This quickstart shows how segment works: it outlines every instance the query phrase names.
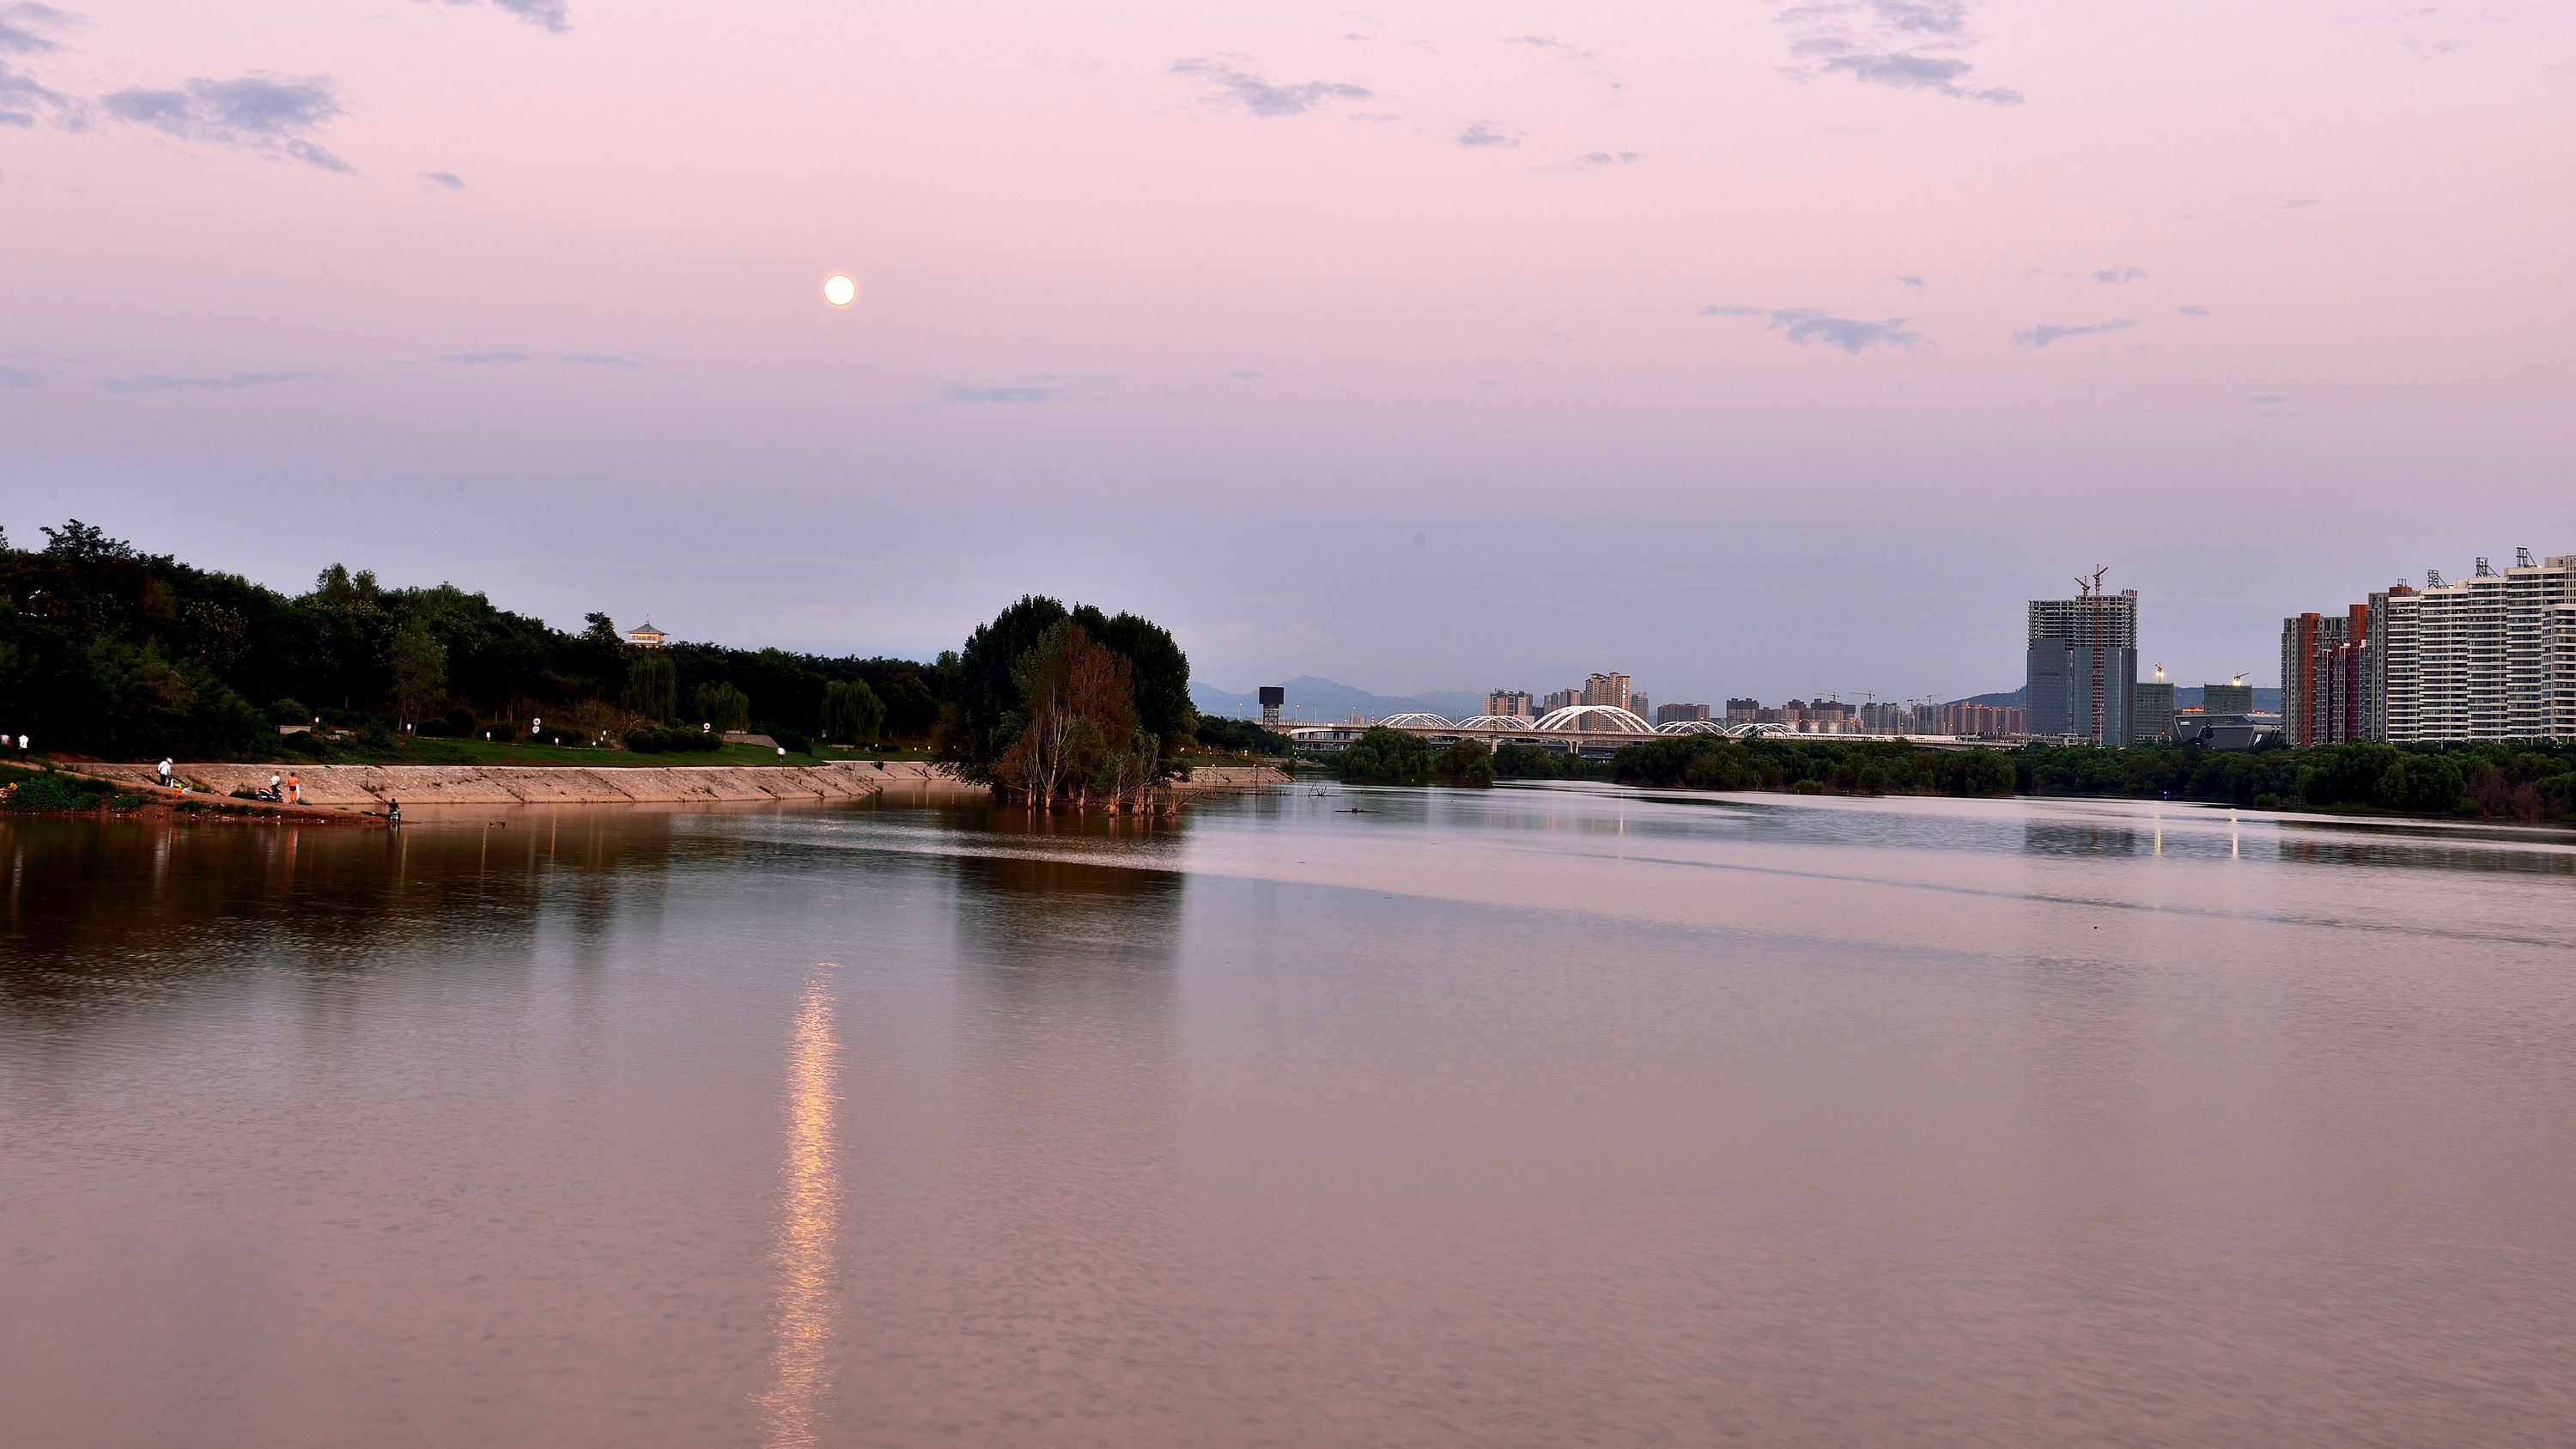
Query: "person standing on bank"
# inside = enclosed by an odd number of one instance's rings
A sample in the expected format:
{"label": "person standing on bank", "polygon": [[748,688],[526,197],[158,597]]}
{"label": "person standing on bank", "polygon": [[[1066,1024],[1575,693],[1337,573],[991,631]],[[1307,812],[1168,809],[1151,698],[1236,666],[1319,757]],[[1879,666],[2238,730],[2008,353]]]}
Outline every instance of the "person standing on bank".
{"label": "person standing on bank", "polygon": [[158,764],[157,772],[160,785],[165,788],[176,788],[173,776],[174,768],[171,760],[165,756]]}

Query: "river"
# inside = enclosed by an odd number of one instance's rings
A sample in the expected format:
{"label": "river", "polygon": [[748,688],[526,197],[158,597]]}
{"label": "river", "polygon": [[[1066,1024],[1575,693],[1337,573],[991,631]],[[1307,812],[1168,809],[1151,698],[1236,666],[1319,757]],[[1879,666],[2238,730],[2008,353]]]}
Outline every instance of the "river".
{"label": "river", "polygon": [[1714,797],[1566,786],[1476,792],[1335,790],[1197,802],[1178,821],[1078,821],[895,800],[817,809],[450,809],[387,831],[0,816],[0,1438],[13,1446],[1753,1444],[2556,1445],[2576,1437],[2576,837],[2123,803]]}

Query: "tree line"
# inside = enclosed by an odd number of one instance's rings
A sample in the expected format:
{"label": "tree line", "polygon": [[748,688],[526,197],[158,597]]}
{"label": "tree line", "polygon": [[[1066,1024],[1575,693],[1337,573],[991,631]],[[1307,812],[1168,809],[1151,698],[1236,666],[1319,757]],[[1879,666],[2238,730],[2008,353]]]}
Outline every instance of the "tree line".
{"label": "tree line", "polygon": [[18,548],[0,531],[0,729],[29,736],[36,750],[114,758],[256,759],[295,747],[276,727],[315,723],[391,735],[526,737],[531,721],[543,720],[547,737],[571,742],[659,731],[668,739],[741,727],[856,743],[927,740],[959,690],[960,659],[953,652],[927,664],[892,658],[833,657],[682,642],[657,651],[632,647],[605,613],[590,613],[580,631],[566,632],[455,586],[388,588],[372,572],[333,565],[298,595],[140,550],[76,519],[43,531],[42,547]]}

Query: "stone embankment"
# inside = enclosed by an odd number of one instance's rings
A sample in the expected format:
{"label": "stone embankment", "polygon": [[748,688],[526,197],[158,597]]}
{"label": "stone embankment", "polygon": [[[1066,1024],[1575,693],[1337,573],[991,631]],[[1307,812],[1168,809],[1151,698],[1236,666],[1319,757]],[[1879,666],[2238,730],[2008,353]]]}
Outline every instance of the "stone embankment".
{"label": "stone embankment", "polygon": [[[406,807],[441,805],[826,802],[856,800],[883,793],[968,795],[978,792],[919,761],[823,763],[804,767],[566,767],[281,765],[186,764],[175,767],[181,779],[220,798],[235,789],[264,787],[272,774],[299,776],[306,806],[378,809],[389,796]],[[1288,781],[1286,775],[1267,767],[1202,767],[1180,790],[1190,795],[1251,790]],[[155,784],[150,765],[84,766],[84,773],[145,787]]]}

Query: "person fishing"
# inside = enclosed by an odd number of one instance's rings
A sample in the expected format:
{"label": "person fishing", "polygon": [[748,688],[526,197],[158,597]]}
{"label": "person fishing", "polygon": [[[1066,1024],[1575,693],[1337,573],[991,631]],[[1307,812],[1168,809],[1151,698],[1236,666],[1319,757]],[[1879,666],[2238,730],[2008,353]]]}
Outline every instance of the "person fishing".
{"label": "person fishing", "polygon": [[158,783],[165,788],[176,788],[173,762],[165,756],[157,765]]}

